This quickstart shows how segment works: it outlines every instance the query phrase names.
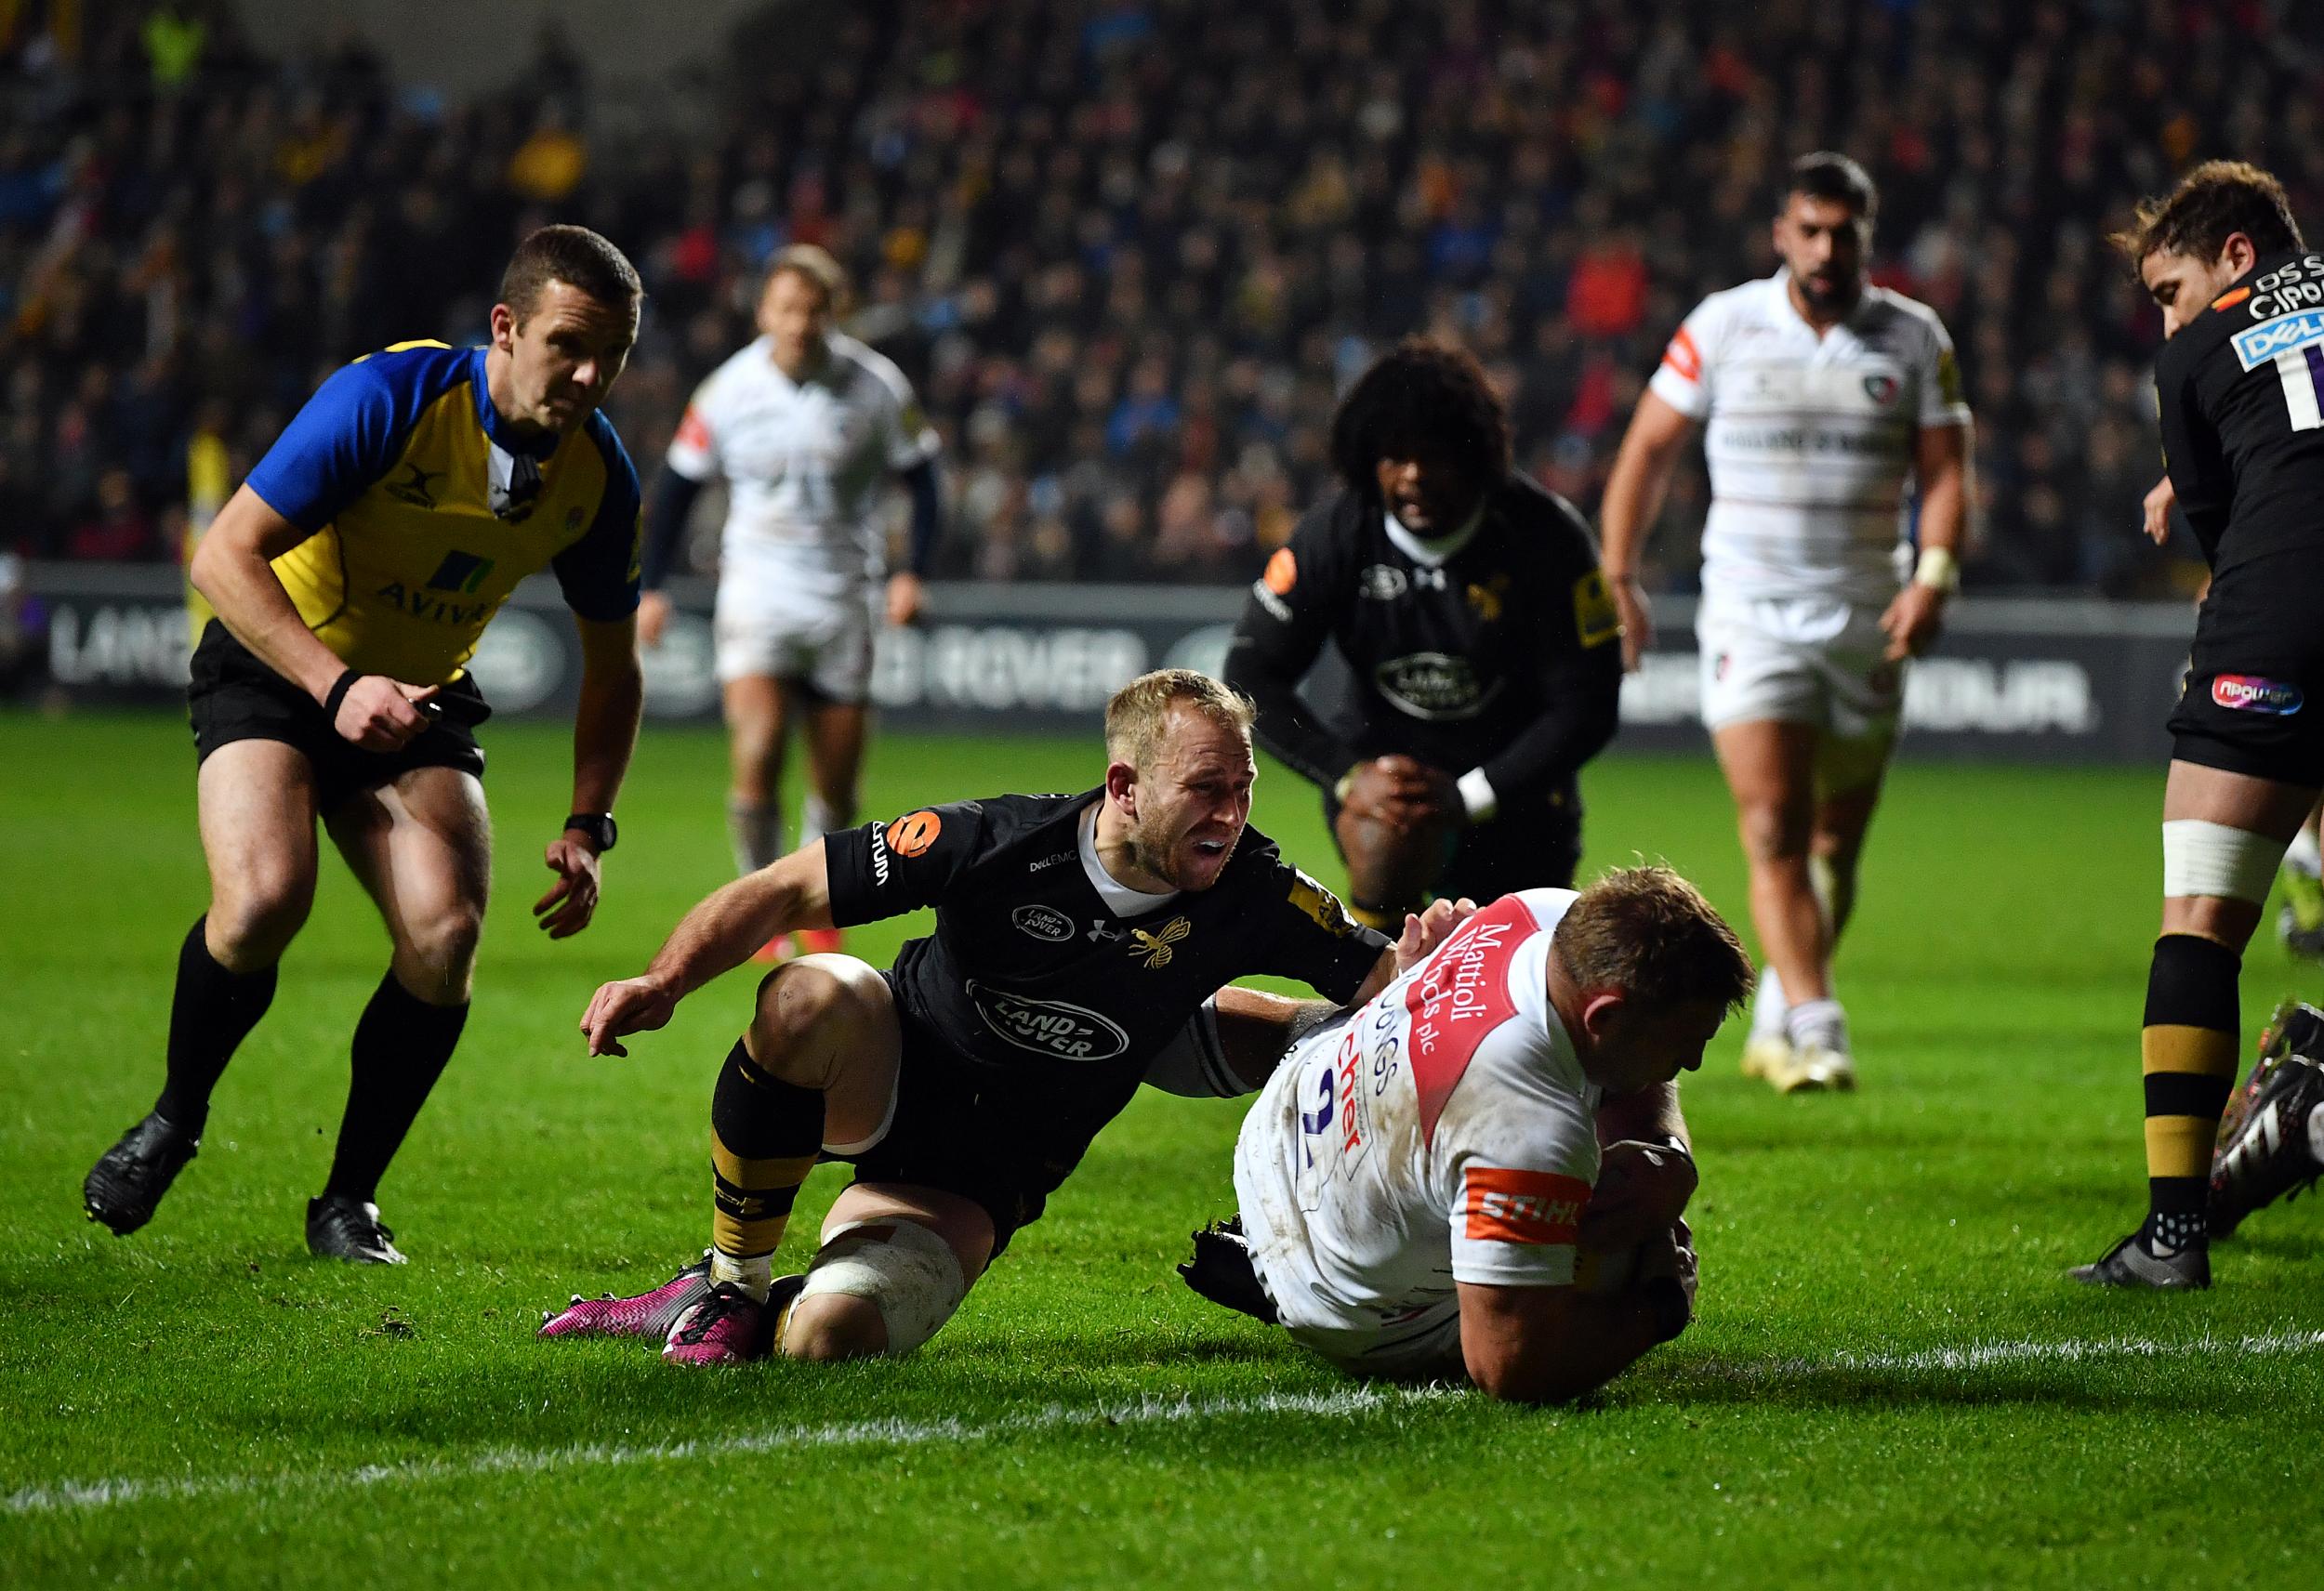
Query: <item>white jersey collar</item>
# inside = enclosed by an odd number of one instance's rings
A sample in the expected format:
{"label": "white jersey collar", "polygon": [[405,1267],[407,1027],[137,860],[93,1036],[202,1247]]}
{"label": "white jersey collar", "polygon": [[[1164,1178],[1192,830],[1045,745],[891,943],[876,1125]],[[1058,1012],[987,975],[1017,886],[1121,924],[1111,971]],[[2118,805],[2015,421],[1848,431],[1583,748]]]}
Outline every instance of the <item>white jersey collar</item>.
{"label": "white jersey collar", "polygon": [[1406,527],[1392,511],[1383,511],[1383,526],[1391,544],[1416,563],[1425,567],[1437,567],[1460,551],[1473,537],[1480,528],[1485,515],[1486,503],[1481,500],[1477,508],[1460,527],[1442,537],[1422,539]]}

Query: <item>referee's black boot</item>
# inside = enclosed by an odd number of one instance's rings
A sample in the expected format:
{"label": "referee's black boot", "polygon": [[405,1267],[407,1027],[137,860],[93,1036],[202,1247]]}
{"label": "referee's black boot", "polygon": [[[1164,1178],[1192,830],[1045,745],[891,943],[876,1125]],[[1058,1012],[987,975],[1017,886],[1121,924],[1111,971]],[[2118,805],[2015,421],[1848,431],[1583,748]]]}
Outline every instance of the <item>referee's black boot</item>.
{"label": "referee's black boot", "polygon": [[83,1197],[87,1217],[105,1225],[117,1236],[125,1236],[147,1224],[180,1170],[197,1153],[199,1137],[181,1130],[154,1111],[132,1127],[95,1164],[84,1181]]}
{"label": "referee's black boot", "polygon": [[343,1195],[326,1195],[309,1201],[305,1231],[310,1251],[319,1257],[337,1258],[357,1263],[403,1265],[407,1258],[393,1245],[393,1232],[380,1222],[377,1204]]}

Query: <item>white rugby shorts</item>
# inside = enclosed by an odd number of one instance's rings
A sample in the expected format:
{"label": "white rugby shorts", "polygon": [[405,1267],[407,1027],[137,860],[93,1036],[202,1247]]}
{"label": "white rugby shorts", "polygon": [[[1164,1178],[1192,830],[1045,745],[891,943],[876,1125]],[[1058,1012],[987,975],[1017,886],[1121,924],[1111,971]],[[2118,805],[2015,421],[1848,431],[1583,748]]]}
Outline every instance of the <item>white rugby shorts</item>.
{"label": "white rugby shorts", "polygon": [[1868,758],[1875,771],[1896,738],[1903,702],[1905,665],[1887,661],[1880,608],[1817,598],[1722,598],[1707,593],[1698,605],[1697,617],[1702,718],[1712,730],[1736,723],[1769,720],[1807,724],[1819,729],[1831,751],[1847,750],[1846,763],[1858,766]]}
{"label": "white rugby shorts", "polygon": [[836,598],[772,590],[762,585],[747,591],[731,590],[721,583],[714,615],[715,672],[721,684],[742,677],[762,676],[803,683],[829,701],[860,704],[869,699],[875,639],[884,617],[884,598],[876,585]]}

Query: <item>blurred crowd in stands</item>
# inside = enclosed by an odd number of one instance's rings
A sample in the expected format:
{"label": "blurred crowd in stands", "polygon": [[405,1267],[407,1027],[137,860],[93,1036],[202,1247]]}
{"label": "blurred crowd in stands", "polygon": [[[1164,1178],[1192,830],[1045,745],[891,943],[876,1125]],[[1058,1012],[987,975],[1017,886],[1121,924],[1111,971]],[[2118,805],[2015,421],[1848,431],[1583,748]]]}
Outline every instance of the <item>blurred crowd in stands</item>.
{"label": "blurred crowd in stands", "polygon": [[[222,0],[72,9],[64,30],[33,4],[0,10],[0,548],[33,557],[164,560],[332,366],[403,338],[480,341],[498,269],[517,236],[551,217],[592,224],[631,252],[651,292],[644,341],[610,409],[643,471],[655,468],[691,384],[746,338],[761,264],[786,242],[819,242],[852,267],[860,291],[851,327],[905,365],[945,439],[953,524],[944,572],[996,579],[1247,579],[1327,485],[1327,430],[1337,389],[1393,338],[1428,331],[1472,347],[1511,402],[1522,467],[1591,511],[1630,408],[1672,328],[1701,295],[1773,269],[1765,225],[1788,158],[1824,146],[1861,158],[1883,188],[1874,278],[1933,303],[1954,334],[1975,408],[1982,507],[1970,582],[2159,596],[2189,585],[2191,545],[2157,554],[2139,537],[2140,497],[2159,473],[2146,374],[2160,325],[2102,235],[2196,158],[2234,154],[2274,166],[2309,223],[2324,227],[2324,8],[2311,0],[791,0],[737,28],[689,114],[614,137],[592,124],[588,41],[554,31],[513,43],[506,91],[463,105],[394,81],[359,39],[297,60],[262,59]],[[1705,491],[1697,472],[1674,493],[1656,546],[1658,585],[1688,585]]]}

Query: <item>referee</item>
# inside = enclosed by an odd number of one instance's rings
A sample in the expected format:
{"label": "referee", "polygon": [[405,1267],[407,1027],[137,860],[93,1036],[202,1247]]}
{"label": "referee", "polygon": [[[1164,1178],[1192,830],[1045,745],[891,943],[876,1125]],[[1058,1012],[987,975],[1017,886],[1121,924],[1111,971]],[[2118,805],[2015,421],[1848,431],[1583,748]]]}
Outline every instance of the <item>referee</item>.
{"label": "referee", "polygon": [[[1619,625],[1587,525],[1571,505],[1512,470],[1507,414],[1472,357],[1454,348],[1413,338],[1380,359],[1351,388],[1333,420],[1332,453],[1340,489],[1308,513],[1254,585],[1229,653],[1228,682],[1258,704],[1258,743],[1324,790],[1326,815],[1349,872],[1352,914],[1389,934],[1431,894],[1487,900],[1525,888],[1568,886],[1580,857],[1579,769],[1615,733],[1621,673]],[[1353,673],[1351,699],[1327,717],[1301,698],[1299,686],[1329,639]]]}
{"label": "referee", "polygon": [[2237,1067],[2239,957],[2259,920],[2276,868],[2324,785],[2324,721],[2309,695],[2324,688],[2324,256],[2306,251],[2279,181],[2247,163],[2210,162],[2192,170],[2166,200],[2141,205],[2133,227],[2114,239],[2162,311],[2166,339],[2155,373],[2169,480],[2213,572],[2199,614],[2183,698],[2169,721],[2174,746],[2164,792],[2162,930],[2153,951],[2141,1036],[2150,1210],[2141,1227],[2073,1277],[2095,1284],[2177,1289],[2210,1286],[2208,1193],[2214,1140]]}

